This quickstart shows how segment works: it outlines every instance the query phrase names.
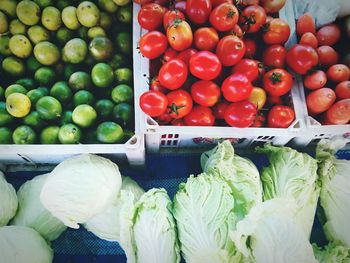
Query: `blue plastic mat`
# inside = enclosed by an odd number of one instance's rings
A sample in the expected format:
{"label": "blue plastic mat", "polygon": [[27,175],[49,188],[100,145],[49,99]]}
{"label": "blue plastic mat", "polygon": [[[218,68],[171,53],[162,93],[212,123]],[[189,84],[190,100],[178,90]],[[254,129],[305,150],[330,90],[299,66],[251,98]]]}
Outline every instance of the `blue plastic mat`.
{"label": "blue plastic mat", "polygon": [[[145,190],[155,187],[164,187],[172,198],[176,192],[180,183],[185,181],[190,174],[197,174],[201,173],[200,160],[199,162],[200,155],[196,154],[178,155],[167,154],[169,155],[151,155],[147,157],[146,164],[147,169],[143,171],[138,171],[126,168],[121,168],[121,173],[126,176],[129,176],[136,180]],[[55,252],[54,263],[111,263],[126,262],[125,255],[117,242],[113,242],[103,241],[81,227],[79,230],[69,229],[51,244]],[[31,179],[35,176],[45,172],[14,172],[6,174],[6,179],[18,189],[24,182]],[[316,220],[314,226],[311,240],[321,245],[325,245],[325,241],[322,229],[318,221]],[[269,163],[265,155],[245,155],[255,163],[259,170]],[[350,159],[350,152],[342,152],[338,154],[338,158],[343,159]]]}

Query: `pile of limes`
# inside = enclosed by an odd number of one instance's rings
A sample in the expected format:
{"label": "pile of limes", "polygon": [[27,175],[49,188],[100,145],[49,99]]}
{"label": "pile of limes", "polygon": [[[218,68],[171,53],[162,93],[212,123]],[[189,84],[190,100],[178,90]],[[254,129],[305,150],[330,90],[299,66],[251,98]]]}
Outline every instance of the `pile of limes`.
{"label": "pile of limes", "polygon": [[33,144],[37,143],[48,144],[101,143],[122,143],[129,139],[134,128],[132,57],[132,3],[128,0],[92,0],[88,1],[66,0],[0,0],[0,144]]}

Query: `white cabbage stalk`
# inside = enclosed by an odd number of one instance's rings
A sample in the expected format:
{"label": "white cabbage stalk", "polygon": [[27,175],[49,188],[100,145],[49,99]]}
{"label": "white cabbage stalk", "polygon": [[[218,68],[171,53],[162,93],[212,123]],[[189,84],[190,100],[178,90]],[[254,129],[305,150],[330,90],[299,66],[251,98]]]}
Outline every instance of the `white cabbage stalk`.
{"label": "white cabbage stalk", "polygon": [[0,171],[0,227],[7,225],[10,220],[15,216],[18,206],[18,202],[16,192],[13,186],[7,182],[5,178],[3,173]]}
{"label": "white cabbage stalk", "polygon": [[315,256],[319,263],[349,263],[350,261],[350,249],[342,245],[338,242],[332,242],[323,248],[318,247],[316,244],[313,244],[313,248]]}

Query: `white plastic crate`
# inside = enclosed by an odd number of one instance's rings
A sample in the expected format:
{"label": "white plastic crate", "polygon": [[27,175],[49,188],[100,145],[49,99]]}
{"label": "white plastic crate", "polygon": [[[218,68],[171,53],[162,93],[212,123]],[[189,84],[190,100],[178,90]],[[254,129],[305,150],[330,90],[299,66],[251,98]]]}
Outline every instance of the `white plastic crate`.
{"label": "white plastic crate", "polygon": [[[197,148],[209,147],[211,145],[222,139],[230,139],[235,145],[235,147],[245,148],[263,143],[270,142],[276,145],[285,145],[292,139],[300,134],[304,125],[303,118],[303,113],[300,109],[303,102],[300,96],[300,92],[296,82],[291,92],[292,96],[292,101],[296,115],[296,119],[289,128],[285,129],[269,128],[245,128],[223,127],[211,127],[171,126],[161,126],[154,120],[140,111],[141,131],[145,134],[146,144],[146,148],[148,152],[171,151],[185,151],[186,149],[193,151]],[[149,60],[141,55],[138,48],[134,48],[134,75],[139,77],[135,83],[135,87],[148,90],[149,88]],[[279,16],[287,21],[290,21],[291,30],[291,34],[295,34],[294,14],[291,1],[287,1],[285,7],[280,11]],[[141,29],[137,21],[137,12],[141,9],[139,5],[134,4],[134,41],[139,38],[148,31]],[[290,46],[293,42],[289,41],[286,46]]]}

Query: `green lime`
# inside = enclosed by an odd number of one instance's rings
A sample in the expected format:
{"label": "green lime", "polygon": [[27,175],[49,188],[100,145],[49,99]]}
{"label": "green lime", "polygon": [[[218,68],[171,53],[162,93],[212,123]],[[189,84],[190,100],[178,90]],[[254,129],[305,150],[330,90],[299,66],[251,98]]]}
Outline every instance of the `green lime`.
{"label": "green lime", "polygon": [[63,144],[75,144],[79,142],[82,134],[81,131],[76,125],[72,124],[64,124],[59,130],[58,137],[59,141]]}
{"label": "green lime", "polygon": [[1,101],[0,104],[0,126],[4,126],[10,124],[13,120],[14,119],[12,115],[10,115],[6,109],[6,103]]}
{"label": "green lime", "polygon": [[133,91],[131,87],[125,84],[120,84],[113,89],[112,92],[111,96],[113,101],[116,103],[125,102],[131,103],[133,99]]}
{"label": "green lime", "polygon": [[64,104],[71,100],[72,96],[72,92],[68,85],[69,84],[65,81],[58,81],[60,82],[56,82],[52,87],[50,91],[50,95],[58,100],[63,104]]}
{"label": "green lime", "polygon": [[49,86],[55,81],[56,75],[53,69],[49,67],[41,67],[36,71],[34,75],[34,79],[41,85]]}
{"label": "green lime", "polygon": [[82,39],[86,39],[84,40],[88,39],[88,30],[90,30],[86,27],[80,27],[78,30],[78,36]]}
{"label": "green lime", "polygon": [[108,64],[112,67],[113,70],[115,70],[124,66],[127,65],[127,61],[125,57],[123,55],[119,54],[115,54],[109,62]]}
{"label": "green lime", "polygon": [[7,32],[9,27],[6,15],[2,12],[0,10],[0,34],[6,33]]}
{"label": "green lime", "polygon": [[90,43],[89,47],[89,51],[96,61],[104,61],[108,60],[112,57],[113,53],[113,45],[111,41],[106,37],[102,36],[96,36]]}
{"label": "green lime", "polygon": [[96,85],[98,87],[106,88],[110,86],[113,82],[114,77],[112,68],[107,64],[105,63],[97,63],[93,68],[91,74],[92,80],[95,86]]}
{"label": "green lime", "polygon": [[97,140],[97,133],[96,129],[90,129],[86,131],[85,131],[83,135],[82,141],[84,142],[82,143],[89,144],[97,144],[101,143]]}
{"label": "green lime", "polygon": [[76,12],[76,7],[72,6],[67,6],[69,7],[65,7],[62,11],[62,20],[64,24],[68,29],[75,30],[79,29],[80,25],[81,26],[78,20]]}
{"label": "green lime", "polygon": [[96,27],[89,28],[88,32],[87,33],[89,38],[92,39],[98,36],[104,36],[104,37],[106,36],[106,32],[105,31],[102,27],[98,26],[94,26]]}
{"label": "green lime", "polygon": [[99,117],[99,118],[103,119],[107,119],[112,115],[114,104],[111,100],[105,99],[101,99],[96,102],[95,107],[97,113]]}
{"label": "green lime", "polygon": [[40,129],[44,127],[45,126],[45,122],[41,119],[38,112],[34,111],[31,111],[25,118],[24,116],[23,123],[26,125],[30,126],[35,129]]}
{"label": "green lime", "polygon": [[0,144],[11,144],[12,142],[12,132],[9,128],[5,127],[0,127]]}
{"label": "green lime", "polygon": [[118,9],[116,16],[118,21],[122,22],[123,23],[130,24],[132,21],[132,6],[130,3],[129,5],[123,6]]}
{"label": "green lime", "polygon": [[34,56],[30,56],[26,61],[26,66],[28,70],[30,73],[34,73],[35,71],[41,67],[41,65]]}
{"label": "green lime", "polygon": [[63,112],[60,122],[61,126],[62,125],[66,124],[71,123],[73,122],[72,117],[72,111],[67,111]]}
{"label": "green lime", "polygon": [[61,45],[65,45],[68,41],[74,37],[74,31],[70,30],[69,29],[65,27],[61,27],[56,33],[56,36],[57,40]]}
{"label": "green lime", "polygon": [[43,13],[42,11],[41,21],[44,27],[51,31],[55,31],[59,29],[62,23],[61,18],[61,12],[56,8],[52,6],[47,6],[49,7],[44,8]]}
{"label": "green lime", "polygon": [[34,0],[34,2],[38,4],[41,9],[42,9],[48,6],[53,6],[54,4],[54,0]]}
{"label": "green lime", "polygon": [[27,30],[27,26],[23,24],[20,20],[16,19],[15,19],[11,21],[9,26],[9,30],[12,35],[21,34],[25,34]]}
{"label": "green lime", "polygon": [[63,72],[64,79],[68,80],[69,79],[71,75],[80,70],[80,65],[74,64],[65,63],[64,65]]}
{"label": "green lime", "polygon": [[49,126],[42,130],[40,136],[40,143],[43,144],[58,144],[60,143],[58,139],[58,135],[60,128],[61,127],[55,126]]}
{"label": "green lime", "polygon": [[11,56],[10,57],[6,57],[2,62],[2,67],[4,71],[12,76],[17,77],[18,77],[22,76],[25,72],[25,66],[23,62],[23,61],[18,58]]}
{"label": "green lime", "polygon": [[92,106],[85,104],[83,104],[78,106],[73,110],[72,117],[73,122],[83,128],[86,128],[92,126],[96,120],[97,114],[93,107],[90,107]]}
{"label": "green lime", "polygon": [[105,12],[101,12],[100,15],[100,19],[99,23],[98,23],[100,27],[101,27],[105,30],[109,30],[112,24],[112,20],[110,15]]}
{"label": "green lime", "polygon": [[9,47],[12,53],[16,56],[20,58],[24,58],[28,57],[31,53],[33,48],[30,41],[27,37],[23,35],[18,34],[11,37],[9,43]]}
{"label": "green lime", "polygon": [[132,41],[131,34],[128,32],[121,32],[117,34],[115,42],[118,51],[119,51],[124,54],[131,54],[132,50]]}
{"label": "green lime", "polygon": [[62,10],[67,7],[71,4],[71,0],[58,0],[55,5],[59,10]]}
{"label": "green lime", "polygon": [[126,126],[133,118],[133,109],[131,105],[126,103],[118,103],[113,109],[113,116],[115,121],[120,124],[124,126]]}
{"label": "green lime", "polygon": [[28,91],[26,95],[28,96],[30,100],[32,105],[35,105],[38,100],[46,95],[48,95],[43,92],[43,91],[38,88],[37,89],[33,89],[29,91]]}
{"label": "green lime", "polygon": [[9,86],[8,86],[5,91],[5,98],[7,98],[10,94],[14,93],[18,93],[25,94],[27,93],[27,89],[21,85],[19,84],[13,84]]}
{"label": "green lime", "polygon": [[2,100],[5,96],[4,97],[5,91],[5,90],[1,85],[0,87],[0,100]]}
{"label": "green lime", "polygon": [[8,36],[0,36],[0,54],[6,56],[12,55],[11,54],[11,52],[9,46],[10,37]]}
{"label": "green lime", "polygon": [[93,2],[87,1],[83,1],[78,5],[77,10],[77,16],[79,21],[83,26],[87,27],[91,27],[96,26],[99,21],[100,17],[100,12],[98,8]]}
{"label": "green lime", "polygon": [[45,96],[49,95],[49,90],[50,92],[49,88],[42,86],[38,87],[37,89],[43,93],[44,95]]}
{"label": "green lime", "polygon": [[46,41],[50,39],[50,34],[48,30],[43,27],[39,25],[34,25],[29,28],[27,32],[29,39],[35,44],[37,44],[42,41]]}
{"label": "green lime", "polygon": [[16,16],[16,11],[17,1],[15,0],[1,0],[0,10],[4,12],[4,13],[12,18]]}
{"label": "green lime", "polygon": [[118,5],[117,5],[112,1],[114,0],[99,0],[98,3],[99,7],[103,10],[110,13],[115,13],[118,9]]}
{"label": "green lime", "polygon": [[36,134],[32,128],[26,125],[21,125],[15,129],[12,135],[13,142],[16,144],[34,144],[36,140]]}
{"label": "green lime", "polygon": [[130,0],[112,0],[119,6],[124,6],[130,3]]}
{"label": "green lime", "polygon": [[74,72],[70,77],[68,82],[70,87],[74,90],[88,89],[92,87],[92,84],[90,75],[85,72],[79,71],[78,72]]}
{"label": "green lime", "polygon": [[35,106],[36,110],[39,114],[41,119],[46,120],[54,120],[60,118],[62,113],[62,107],[60,102],[55,98],[51,96],[44,96],[38,100]]}
{"label": "green lime", "polygon": [[24,78],[17,80],[15,83],[20,85],[27,89],[28,90],[34,89],[36,86],[36,84],[34,80],[30,78]]}
{"label": "green lime", "polygon": [[92,93],[86,90],[81,90],[77,92],[76,92],[73,97],[73,102],[75,107],[79,105],[84,104],[93,105],[94,101],[94,97]]}
{"label": "green lime", "polygon": [[123,131],[122,127],[118,124],[114,122],[104,122],[100,124],[97,129],[97,140],[103,143],[116,143],[123,139]]}
{"label": "green lime", "polygon": [[131,85],[133,80],[133,73],[131,69],[129,68],[119,68],[114,71],[114,75],[117,82],[117,83],[122,84],[127,84]]}
{"label": "green lime", "polygon": [[86,57],[87,53],[87,45],[85,41],[79,38],[74,38],[67,42],[63,49],[63,60],[70,63],[77,64],[83,62]]}
{"label": "green lime", "polygon": [[35,2],[27,0],[22,0],[24,1],[19,2],[16,8],[17,17],[18,17],[20,21],[26,25],[34,25],[38,23],[40,19],[40,9],[38,5]]}
{"label": "green lime", "polygon": [[60,55],[59,48],[58,50],[57,46],[52,43],[47,41],[45,41],[38,43],[34,48],[34,53],[35,57],[41,64],[46,65],[52,65],[58,62]]}

